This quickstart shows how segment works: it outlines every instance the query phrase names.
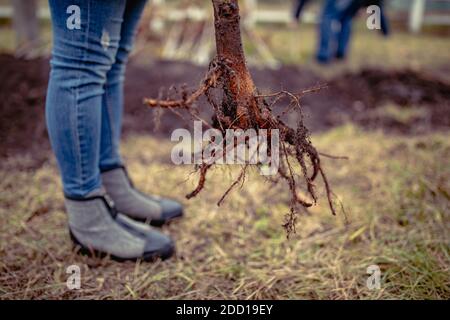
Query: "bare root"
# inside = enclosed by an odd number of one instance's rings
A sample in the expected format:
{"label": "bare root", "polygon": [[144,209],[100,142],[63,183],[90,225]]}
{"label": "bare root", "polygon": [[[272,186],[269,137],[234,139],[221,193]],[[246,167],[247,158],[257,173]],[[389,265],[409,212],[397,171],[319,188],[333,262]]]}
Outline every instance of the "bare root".
{"label": "bare root", "polygon": [[[204,123],[225,135],[227,129],[255,130],[266,129],[269,135],[275,130],[279,131],[280,145],[280,150],[269,150],[269,152],[279,152],[280,160],[277,175],[287,182],[291,194],[290,210],[283,225],[289,235],[295,231],[295,224],[300,207],[307,208],[315,204],[318,199],[315,182],[320,175],[324,185],[329,207],[334,216],[336,212],[333,203],[333,193],[321,163],[321,155],[336,159],[341,158],[318,152],[311,142],[309,132],[303,122],[302,108],[300,102],[301,97],[307,94],[318,92],[327,86],[321,85],[296,93],[284,91],[268,94],[260,94],[254,85],[246,66],[241,41],[239,27],[239,15],[237,0],[212,0],[215,11],[215,19],[217,56],[211,63],[207,74],[197,89],[190,93],[184,89],[179,99],[144,99],[145,104],[153,108],[164,108],[172,110],[183,109],[190,113],[193,118],[200,119]],[[195,103],[201,96],[205,96],[214,113],[211,123],[199,118]],[[200,174],[199,180],[196,188],[185,197],[189,199],[198,195],[205,185],[207,172],[214,164],[204,162],[198,166]],[[244,183],[248,164],[246,162],[237,178],[216,203],[220,206],[232,189],[240,183]],[[281,120],[281,116],[296,110],[300,116],[296,127],[292,128],[288,126]],[[284,108],[279,116],[275,116],[271,109],[281,104],[280,101],[288,101]],[[301,197],[299,186],[304,186],[303,191],[307,194]]]}

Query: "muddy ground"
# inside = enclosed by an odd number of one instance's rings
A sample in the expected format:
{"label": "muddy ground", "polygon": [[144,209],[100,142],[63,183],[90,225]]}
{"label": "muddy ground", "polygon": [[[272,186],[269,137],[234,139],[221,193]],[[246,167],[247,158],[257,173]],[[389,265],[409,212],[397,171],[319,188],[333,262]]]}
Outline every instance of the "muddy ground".
{"label": "muddy ground", "polygon": [[[330,80],[324,80],[311,71],[295,66],[285,66],[277,70],[259,69],[251,70],[256,83],[262,92],[267,93],[283,89],[298,92],[318,84],[328,83],[328,88],[302,98],[302,103],[309,128],[314,132],[322,131],[351,120],[368,129],[381,128],[387,131],[402,134],[414,134],[450,128],[450,84],[431,74],[426,74],[408,70],[378,70],[368,69],[355,73],[342,74]],[[0,159],[19,152],[30,152],[34,157],[33,165],[38,165],[47,159],[49,153],[41,151],[49,148],[44,119],[45,94],[49,71],[48,59],[22,60],[3,54],[0,59]],[[127,71],[126,84],[126,101],[124,123],[124,134],[140,132],[159,135],[168,138],[173,129],[187,126],[186,122],[170,112],[164,112],[159,129],[155,132],[152,111],[142,105],[143,96],[157,97],[160,89],[185,83],[190,87],[195,87],[203,77],[206,68],[181,62],[155,61],[146,65],[138,64],[132,61]],[[295,121],[296,115],[291,115],[287,121]],[[204,117],[208,117],[208,111],[204,111]],[[386,108],[389,104],[395,107]]]}

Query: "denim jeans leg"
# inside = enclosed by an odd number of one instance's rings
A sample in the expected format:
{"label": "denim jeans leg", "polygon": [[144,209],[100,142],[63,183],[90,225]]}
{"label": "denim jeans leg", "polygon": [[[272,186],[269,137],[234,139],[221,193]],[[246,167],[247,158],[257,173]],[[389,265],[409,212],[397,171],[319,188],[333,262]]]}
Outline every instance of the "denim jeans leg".
{"label": "denim jeans leg", "polygon": [[132,48],[139,20],[146,4],[147,0],[128,0],[124,11],[119,46],[116,54],[115,61],[108,73],[102,103],[102,118],[101,131],[100,154],[100,162],[99,166],[101,171],[105,171],[122,166],[122,161],[119,150],[124,100],[124,76],[129,54]]}
{"label": "denim jeans leg", "polygon": [[319,25],[319,42],[318,46],[317,57],[318,61],[323,62],[327,62],[330,60],[332,53],[332,49],[334,37],[333,24],[337,17],[336,0],[326,0]]}
{"label": "denim jeans leg", "polygon": [[64,191],[67,196],[74,197],[83,197],[101,186],[99,167],[102,97],[107,74],[114,62],[120,38],[121,23],[126,1],[122,0],[50,0],[49,4],[52,18],[53,42],[50,77],[46,101],[46,116],[48,131],[52,147],[56,157],[62,178]]}
{"label": "denim jeans leg", "polygon": [[383,35],[388,36],[390,33],[390,28],[388,18],[387,18],[383,4],[383,2],[381,2],[380,5],[381,13],[380,11],[381,17],[380,16],[381,22],[381,28]]}
{"label": "denim jeans leg", "polygon": [[340,30],[337,37],[337,41],[338,45],[336,55],[339,58],[343,58],[346,56],[351,37],[353,20],[363,5],[360,0],[353,0],[340,14],[340,18],[339,18],[341,26]]}

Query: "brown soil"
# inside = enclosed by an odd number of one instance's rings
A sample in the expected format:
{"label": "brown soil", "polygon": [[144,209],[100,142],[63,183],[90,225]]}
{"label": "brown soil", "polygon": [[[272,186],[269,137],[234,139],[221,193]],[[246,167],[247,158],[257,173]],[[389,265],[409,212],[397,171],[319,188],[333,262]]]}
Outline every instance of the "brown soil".
{"label": "brown soil", "polygon": [[[379,128],[397,133],[412,134],[428,131],[448,129],[450,125],[450,85],[433,76],[408,70],[392,71],[367,69],[357,73],[342,74],[329,81],[325,81],[311,71],[294,66],[284,66],[278,70],[255,69],[251,71],[257,87],[265,93],[286,89],[295,93],[319,84],[328,82],[328,88],[302,98],[302,103],[307,117],[306,122],[312,132],[322,131],[347,121],[353,121],[368,129]],[[22,60],[3,54],[0,58],[0,158],[6,157],[17,152],[30,152],[38,165],[46,160],[49,147],[45,126],[44,108],[46,88],[49,70],[48,59]],[[158,131],[154,133],[153,111],[141,104],[143,97],[153,97],[158,96],[160,88],[185,83],[190,87],[196,87],[204,75],[206,68],[180,62],[157,61],[144,65],[131,62],[126,79],[126,113],[124,119],[124,134],[133,132],[157,134],[167,138],[173,129],[188,126],[185,122],[177,116],[167,111],[163,114]],[[406,122],[377,113],[372,117],[370,112],[390,102],[405,108],[414,108],[420,106],[428,114],[420,117],[413,117]],[[286,119],[288,123],[296,119]]]}

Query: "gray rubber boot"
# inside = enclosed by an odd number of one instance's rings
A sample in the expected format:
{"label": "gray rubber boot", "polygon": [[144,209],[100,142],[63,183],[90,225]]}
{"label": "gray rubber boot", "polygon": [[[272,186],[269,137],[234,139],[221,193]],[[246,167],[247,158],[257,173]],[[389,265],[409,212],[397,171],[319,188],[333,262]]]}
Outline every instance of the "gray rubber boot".
{"label": "gray rubber boot", "polygon": [[172,240],[167,236],[157,231],[145,226],[140,226],[137,222],[132,223],[117,212],[112,201],[103,190],[98,190],[81,199],[75,199],[66,197],[65,202],[66,208],[68,213],[70,234],[72,239],[76,245],[80,246],[80,253],[89,255],[104,256],[109,255],[112,259],[120,261],[141,259],[145,261],[151,261],[158,258],[165,259],[173,255],[174,251],[174,245]]}
{"label": "gray rubber boot", "polygon": [[120,167],[102,173],[102,182],[109,196],[113,199],[118,211],[138,221],[149,221],[152,226],[160,226],[170,221],[183,215],[183,209],[181,204],[173,200],[168,199],[151,195],[147,195],[135,189],[124,167]]}

